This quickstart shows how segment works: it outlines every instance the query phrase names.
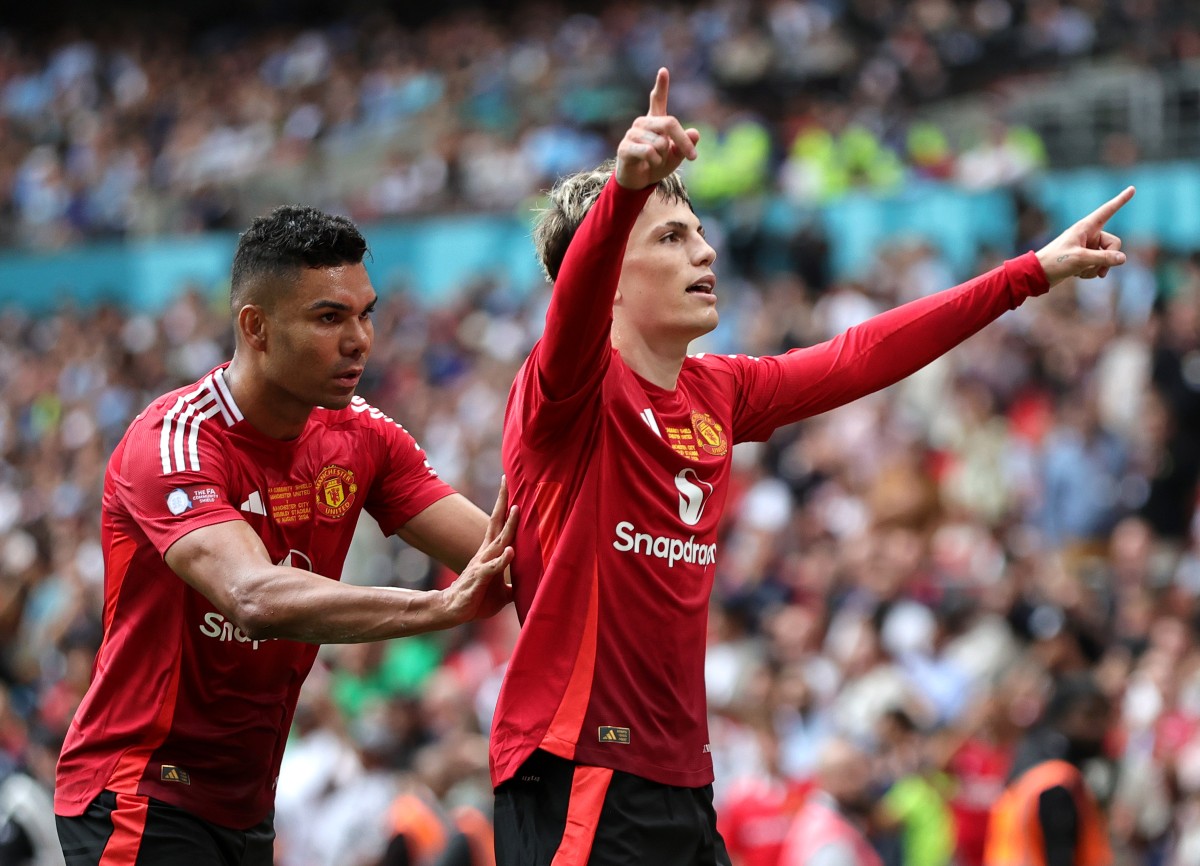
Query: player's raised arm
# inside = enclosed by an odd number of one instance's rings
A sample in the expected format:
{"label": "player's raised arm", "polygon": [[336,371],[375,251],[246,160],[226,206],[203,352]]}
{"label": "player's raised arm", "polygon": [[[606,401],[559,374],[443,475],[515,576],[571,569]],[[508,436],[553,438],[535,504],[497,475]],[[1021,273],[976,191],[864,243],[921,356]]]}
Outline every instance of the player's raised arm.
{"label": "player's raised arm", "polygon": [[562,179],[550,193],[551,204],[542,214],[535,232],[535,243],[554,288],[542,342],[535,354],[542,388],[551,399],[564,399],[578,393],[603,368],[610,346],[611,315],[629,233],[656,184],[673,174],[684,159],[695,159],[699,132],[685,128],[668,111],[669,72],[664,68],[659,70],[646,114],[635,119],[620,142],[615,164]]}
{"label": "player's raised arm", "polygon": [[668,113],[669,73],[665,67],[659,69],[654,87],[650,93],[649,108],[646,115],[635,119],[618,146],[615,175],[618,183],[626,189],[639,190],[657,183],[675,171],[685,158],[696,159],[699,134],[694,128],[684,129],[678,120]]}

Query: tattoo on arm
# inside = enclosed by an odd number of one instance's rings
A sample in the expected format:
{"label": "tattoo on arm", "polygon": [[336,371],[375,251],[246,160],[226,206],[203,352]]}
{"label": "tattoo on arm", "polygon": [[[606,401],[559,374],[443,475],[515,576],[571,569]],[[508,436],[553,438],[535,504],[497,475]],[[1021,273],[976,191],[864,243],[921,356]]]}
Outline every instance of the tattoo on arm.
{"label": "tattoo on arm", "polygon": [[1056,261],[1060,263],[1064,261],[1070,257],[1070,255],[1068,254],[1063,254],[1058,257]]}

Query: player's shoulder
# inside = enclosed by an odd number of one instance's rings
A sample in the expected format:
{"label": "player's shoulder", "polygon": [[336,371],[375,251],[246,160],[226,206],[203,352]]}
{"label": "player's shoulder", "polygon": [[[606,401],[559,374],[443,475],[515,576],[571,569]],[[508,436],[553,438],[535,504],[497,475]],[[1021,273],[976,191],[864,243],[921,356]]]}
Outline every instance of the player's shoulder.
{"label": "player's shoulder", "polygon": [[358,434],[362,436],[408,434],[402,424],[382,410],[368,402],[362,396],[354,396],[349,405],[342,409],[318,409],[314,414],[314,420],[330,430],[337,431],[353,436]]}
{"label": "player's shoulder", "polygon": [[701,352],[687,355],[684,362],[684,368],[692,367],[707,368],[716,367],[720,368],[735,365],[741,365],[757,363],[763,360],[763,357],[740,353],[722,353]]}
{"label": "player's shoulder", "polygon": [[122,443],[113,456],[124,464],[132,459],[161,463],[163,473],[199,469],[209,442],[240,420],[241,416],[224,380],[222,368],[217,368],[197,381],[165,393],[152,401],[130,423]]}
{"label": "player's shoulder", "polygon": [[702,352],[686,356],[681,371],[681,375],[701,377],[719,376],[723,374],[733,374],[739,370],[759,363],[762,359],[757,356],[742,354],[726,354]]}
{"label": "player's shoulder", "polygon": [[[241,420],[241,414],[228,389],[223,376],[223,368],[217,368],[197,381],[162,394],[145,407],[135,418],[130,426],[131,430],[143,426],[157,427],[161,426],[184,431],[182,435],[187,436],[193,430],[226,428]],[[208,425],[210,418],[214,423]]]}

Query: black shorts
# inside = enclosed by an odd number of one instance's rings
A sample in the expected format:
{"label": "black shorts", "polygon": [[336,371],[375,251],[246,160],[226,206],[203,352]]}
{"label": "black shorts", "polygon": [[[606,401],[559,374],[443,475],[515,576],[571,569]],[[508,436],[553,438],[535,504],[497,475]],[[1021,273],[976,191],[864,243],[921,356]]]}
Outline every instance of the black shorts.
{"label": "black shorts", "polygon": [[620,771],[575,764],[539,750],[525,762],[515,776],[497,788],[494,819],[497,866],[631,866],[642,864],[664,866],[729,866],[730,859],[716,825],[712,785],[696,788],[668,786]]}
{"label": "black shorts", "polygon": [[273,866],[274,831],[272,815],[248,830],[234,830],[207,822],[182,809],[152,798],[103,791],[87,808],[83,815],[75,817],[56,816],[57,829],[67,866],[98,866],[102,860],[106,866]]}

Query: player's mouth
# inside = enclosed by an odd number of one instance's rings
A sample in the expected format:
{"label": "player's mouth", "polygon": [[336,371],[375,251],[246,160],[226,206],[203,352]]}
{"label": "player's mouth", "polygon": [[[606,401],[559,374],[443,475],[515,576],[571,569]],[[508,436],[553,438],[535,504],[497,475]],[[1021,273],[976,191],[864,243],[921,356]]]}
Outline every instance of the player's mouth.
{"label": "player's mouth", "polygon": [[363,371],[363,367],[355,367],[335,377],[335,381],[339,384],[345,387],[352,388],[356,387],[362,375]]}
{"label": "player's mouth", "polygon": [[712,274],[708,274],[698,280],[694,283],[687,287],[686,292],[690,294],[695,294],[704,295],[715,298],[716,277]]}

